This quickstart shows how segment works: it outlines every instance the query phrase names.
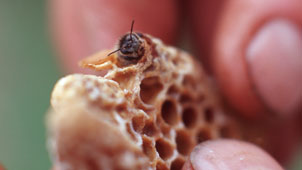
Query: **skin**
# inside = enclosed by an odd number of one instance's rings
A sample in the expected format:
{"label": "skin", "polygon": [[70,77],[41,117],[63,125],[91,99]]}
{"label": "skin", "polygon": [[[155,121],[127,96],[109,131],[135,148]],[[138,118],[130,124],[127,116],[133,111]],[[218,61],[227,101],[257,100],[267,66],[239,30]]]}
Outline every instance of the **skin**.
{"label": "skin", "polygon": [[[138,0],[129,1],[109,0],[50,0],[49,5],[49,13],[54,44],[58,52],[59,59],[65,73],[86,72],[78,68],[77,62],[81,59],[100,50],[111,48],[119,37],[129,30],[132,20],[135,20],[134,30],[142,31],[160,38],[166,43],[173,44],[179,37],[180,29],[184,22],[182,20],[186,19],[188,30],[192,37],[191,43],[194,44],[195,50],[208,72],[214,76],[225,100],[233,110],[237,112],[238,119],[246,124],[247,140],[255,142],[260,137],[267,149],[278,161],[283,163],[290,158],[299,140],[299,123],[301,126],[301,111],[302,57],[302,4],[301,0],[230,0],[198,1],[148,0],[144,1]],[[196,147],[183,169],[188,170],[196,170],[207,169],[213,163],[226,166],[230,169],[239,169],[243,167],[247,169],[255,169],[260,166],[264,169],[282,169],[271,156],[253,144],[231,140],[208,141]],[[207,153],[210,148],[216,149],[210,163]],[[235,161],[239,153],[244,153],[245,161]],[[234,146],[238,146],[230,150],[226,146]],[[212,169],[222,169],[216,166]],[[256,157],[264,157],[260,160]]]}

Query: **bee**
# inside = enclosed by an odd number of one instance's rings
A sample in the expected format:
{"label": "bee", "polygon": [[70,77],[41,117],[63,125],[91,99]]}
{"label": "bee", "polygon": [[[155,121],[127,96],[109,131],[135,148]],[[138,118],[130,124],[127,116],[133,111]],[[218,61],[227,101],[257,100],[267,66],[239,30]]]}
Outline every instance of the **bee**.
{"label": "bee", "polygon": [[118,46],[120,48],[108,54],[108,56],[109,56],[114,53],[118,52],[118,59],[122,62],[124,62],[130,64],[134,64],[138,62],[144,55],[145,54],[145,50],[144,43],[143,34],[135,32],[133,32],[133,30],[134,20],[133,20],[131,25],[131,29],[130,33],[124,35],[120,40]]}
{"label": "bee", "polygon": [[105,68],[112,68],[113,64],[119,67],[125,67],[136,64],[145,62],[146,58],[150,53],[154,57],[158,56],[158,55],[155,49],[155,45],[152,40],[148,35],[137,32],[133,32],[134,19],[131,24],[131,28],[130,32],[122,36],[118,42],[117,47],[118,49],[113,51],[108,54],[108,51],[101,51],[89,57],[84,59],[79,63],[81,67],[86,68],[92,68],[97,70],[101,70]]}

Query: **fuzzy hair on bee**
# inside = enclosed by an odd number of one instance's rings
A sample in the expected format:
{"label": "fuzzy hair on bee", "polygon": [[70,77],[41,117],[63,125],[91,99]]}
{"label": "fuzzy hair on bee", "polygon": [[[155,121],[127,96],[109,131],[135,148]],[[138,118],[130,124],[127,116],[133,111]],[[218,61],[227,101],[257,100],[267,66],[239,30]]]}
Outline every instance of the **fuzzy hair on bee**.
{"label": "fuzzy hair on bee", "polygon": [[131,31],[120,38],[118,46],[118,49],[108,54],[109,57],[112,54],[117,52],[118,54],[118,59],[121,61],[119,62],[123,62],[127,65],[130,64],[134,64],[136,63],[144,56],[145,52],[145,47],[144,43],[145,41],[142,33],[134,32],[133,31],[134,20],[133,19],[131,26]]}

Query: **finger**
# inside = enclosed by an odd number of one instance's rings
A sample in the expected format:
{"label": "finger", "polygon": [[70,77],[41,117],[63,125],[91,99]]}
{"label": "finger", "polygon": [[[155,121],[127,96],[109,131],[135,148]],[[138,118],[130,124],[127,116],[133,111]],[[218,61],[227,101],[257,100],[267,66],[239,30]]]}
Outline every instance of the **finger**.
{"label": "finger", "polygon": [[[302,9],[302,2],[298,0],[256,0],[241,1],[237,0],[230,0],[225,2],[221,12],[218,16],[215,24],[212,29],[214,30],[212,41],[211,57],[213,58],[212,65],[221,89],[230,103],[242,113],[249,116],[258,116],[270,112],[274,112],[286,115],[298,112],[301,107],[301,100],[302,92],[299,87],[302,82],[302,37],[302,25],[302,17],[301,13]],[[199,25],[207,26],[206,21],[201,20]],[[205,34],[202,29],[195,29],[201,32]],[[199,17],[196,14],[195,19]],[[204,37],[197,37],[201,39]]]}
{"label": "finger", "polygon": [[55,46],[59,51],[59,55],[63,63],[64,71],[73,72],[77,72],[79,71],[77,63],[80,59],[105,48],[112,48],[115,44],[120,36],[129,31],[130,31],[131,21],[135,19],[134,31],[141,31],[159,37],[168,43],[172,43],[174,39],[177,26],[177,22],[178,12],[176,7],[176,3],[172,0],[165,1],[155,0],[142,1],[138,0],[130,1],[108,0],[53,0],[49,2],[50,10],[51,27],[54,37]]}
{"label": "finger", "polygon": [[194,149],[189,158],[185,164],[182,170],[202,170],[206,169],[217,170],[234,170],[249,169],[253,169],[272,170],[270,169],[278,170],[282,170],[283,168],[269,155],[261,149],[251,144],[244,142],[232,140],[218,140],[212,141],[205,142],[199,145]]}

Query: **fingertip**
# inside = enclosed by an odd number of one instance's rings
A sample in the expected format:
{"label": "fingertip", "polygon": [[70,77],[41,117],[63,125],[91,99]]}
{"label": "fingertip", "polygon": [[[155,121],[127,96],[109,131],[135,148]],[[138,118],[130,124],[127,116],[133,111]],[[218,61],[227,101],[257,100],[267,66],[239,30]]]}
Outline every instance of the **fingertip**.
{"label": "fingertip", "polygon": [[[199,145],[195,148],[191,154],[189,160],[184,164],[193,170],[213,169],[214,170],[225,170],[230,169],[234,170],[249,169],[255,169],[272,170],[270,169],[278,170],[282,170],[283,168],[269,155],[264,151],[256,146],[249,143],[233,140],[220,139],[222,140],[216,140],[205,142]],[[191,167],[187,165],[191,163]]]}
{"label": "fingertip", "polygon": [[298,108],[302,101],[302,90],[297,90],[301,87],[302,81],[302,38],[302,34],[301,27],[297,26],[297,24],[289,20],[280,18],[278,19],[274,19],[261,26],[250,42],[247,48],[246,61],[251,82],[255,92],[266,106],[276,113],[288,116],[297,112]]}
{"label": "fingertip", "polygon": [[[228,102],[242,114],[248,117],[259,118],[273,113],[287,116],[297,112],[298,103],[301,101],[301,95],[292,87],[297,86],[297,82],[301,82],[301,78],[297,78],[302,72],[297,72],[297,68],[300,68],[301,62],[296,62],[297,60],[301,61],[297,55],[300,55],[301,49],[297,48],[298,44],[293,45],[287,48],[283,47],[289,44],[287,39],[283,30],[292,30],[293,26],[274,29],[282,38],[278,36],[271,37],[275,44],[284,44],[279,47],[270,43],[265,44],[264,37],[260,42],[258,53],[253,53],[260,57],[246,57],[249,46],[254,39],[262,29],[271,23],[282,20],[291,21],[285,23],[293,23],[298,25],[302,23],[302,18],[299,14],[298,1],[294,0],[286,1],[282,0],[274,1],[252,1],[229,1],[224,8],[223,14],[220,19],[213,42],[213,60],[212,65],[220,88]],[[295,41],[301,44],[301,40],[296,37]],[[268,43],[269,36],[265,36]],[[289,62],[291,66],[285,67]],[[286,63],[281,61],[286,59]],[[268,51],[271,53],[263,53]]]}

